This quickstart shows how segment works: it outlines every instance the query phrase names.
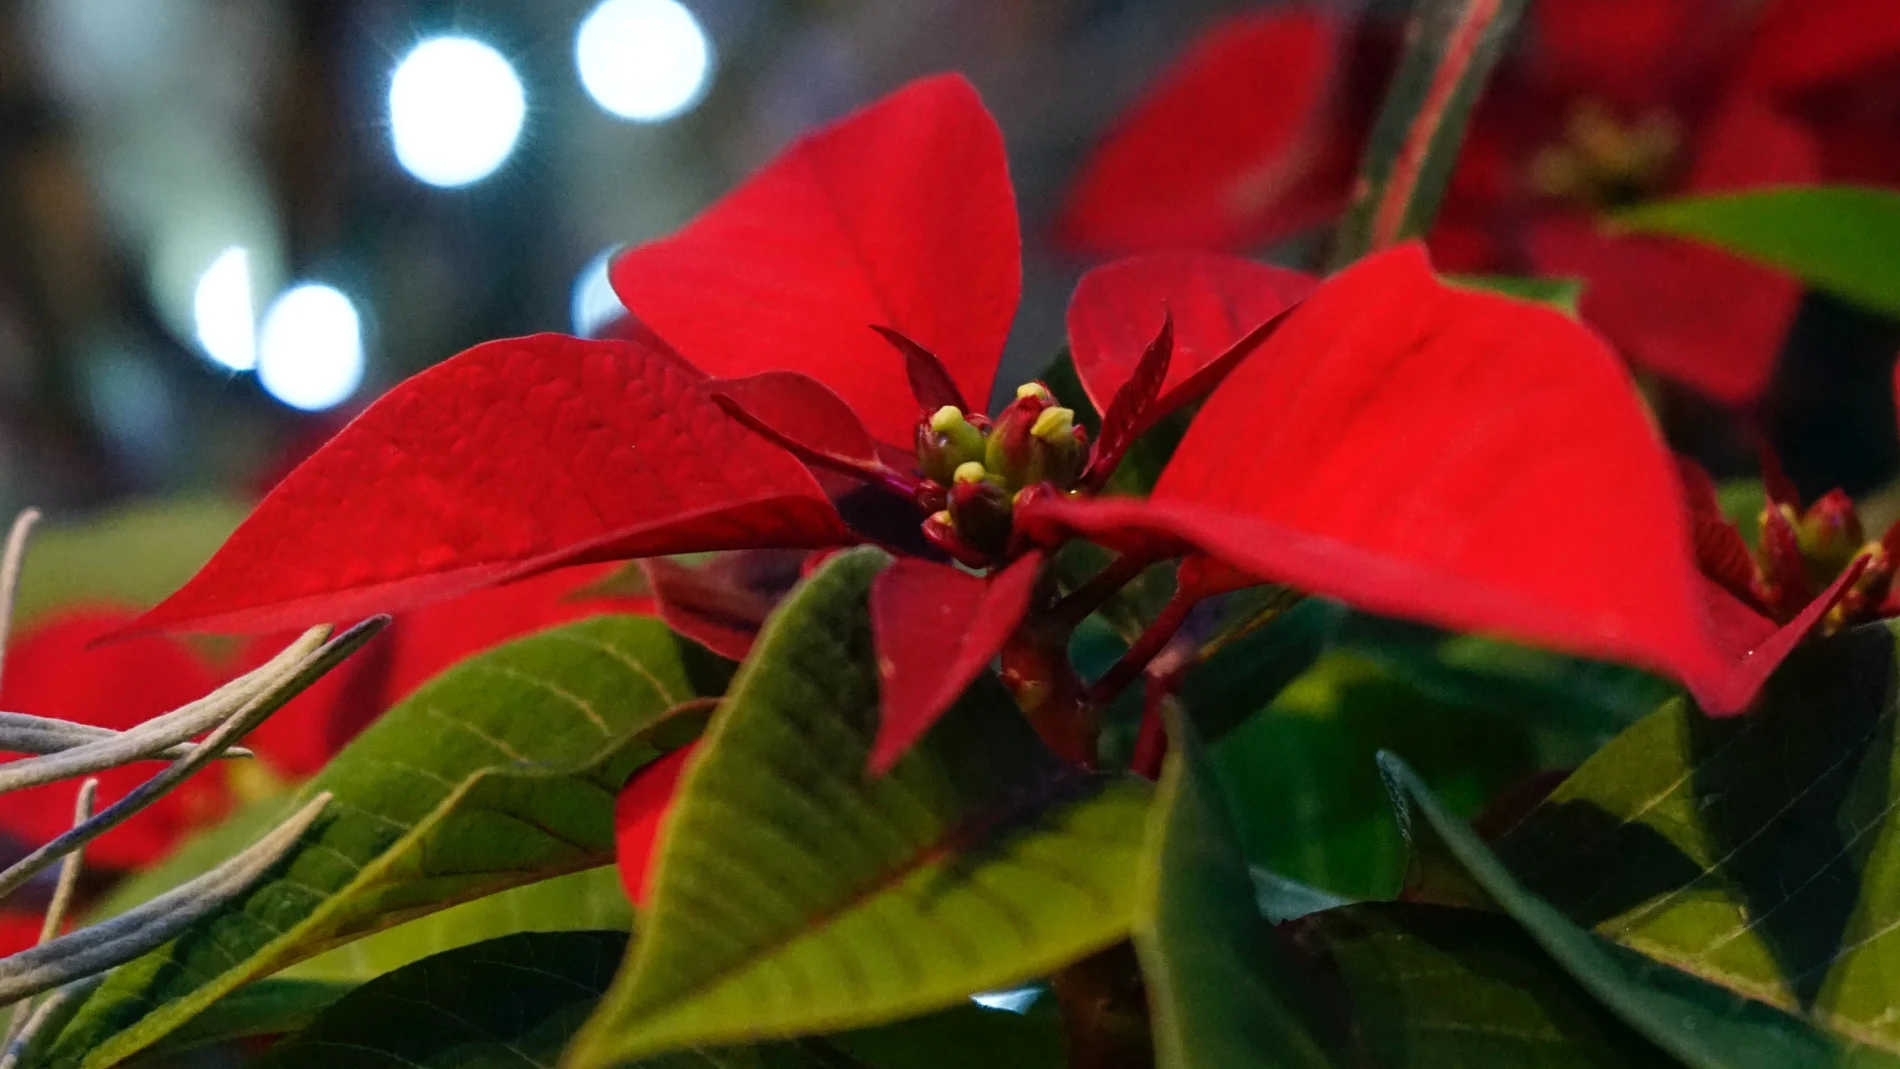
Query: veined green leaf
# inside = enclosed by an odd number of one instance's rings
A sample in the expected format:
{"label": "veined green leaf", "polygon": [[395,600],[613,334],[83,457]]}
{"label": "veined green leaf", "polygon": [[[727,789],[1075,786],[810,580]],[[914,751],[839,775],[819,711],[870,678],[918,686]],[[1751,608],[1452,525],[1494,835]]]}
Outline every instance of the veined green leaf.
{"label": "veined green leaf", "polygon": [[274,976],[249,984],[220,999],[150,1049],[156,1054],[173,1053],[251,1036],[280,1035],[298,1031],[312,1022],[320,1013],[355,988],[355,983],[291,979]]}
{"label": "veined green leaf", "polygon": [[1900,316],[1900,234],[1900,193],[1889,190],[1844,186],[1774,188],[1699,196],[1640,205],[1617,214],[1615,222],[1632,230],[1668,234],[1710,244],[1796,276],[1808,285],[1887,316]]}
{"label": "veined green leaf", "polygon": [[[1894,1069],[1900,1059],[1813,1026],[1810,1022],[1609,941],[1576,924],[1550,902],[1521,886],[1508,868],[1470,828],[1443,807],[1415,774],[1398,758],[1383,754],[1380,761],[1398,803],[1412,809],[1414,833],[1434,836],[1493,900],[1604,1006],[1659,1047],[1694,1069],[1782,1069],[1789,1066],[1852,1066],[1858,1069]],[[1624,857],[1613,863],[1627,872],[1654,859]]]}
{"label": "veined green leaf", "polygon": [[1678,1065],[1599,1005],[1509,918],[1483,911],[1399,903],[1367,903],[1314,915],[1287,927],[1295,942],[1344,993],[1349,1012],[1349,1042],[1360,1063],[1398,1069],[1659,1069]]}
{"label": "veined green leaf", "polygon": [[378,928],[500,890],[611,861],[614,796],[630,772],[657,754],[638,733],[681,702],[720,689],[721,662],[670,634],[656,619],[612,616],[595,618],[523,638],[463,662],[429,682],[358,737],[288,803],[296,805],[318,790],[335,795],[329,809],[275,873],[164,947],[119,969],[82,1007],[54,1045],[50,1065],[104,1067],[150,1045],[241,984]]}
{"label": "veined green leaf", "polygon": [[1426,233],[1441,201],[1472,109],[1528,0],[1416,0],[1406,34],[1406,49],[1371,134],[1356,186],[1356,195],[1336,239],[1332,263],[1336,269],[1374,250]]}
{"label": "veined green leaf", "polygon": [[1132,781],[1085,778],[1048,754],[993,677],[982,677],[921,743],[885,777],[870,777],[865,767],[878,711],[878,675],[866,606],[869,584],[890,558],[868,547],[835,555],[783,604],[765,628],[685,773],[663,828],[639,941],[604,1005],[570,1050],[570,1065],[591,1069],[675,1049],[842,1030],[956,1005],[973,993],[1018,984],[1119,940],[1128,929],[1148,789]]}
{"label": "veined green leaf", "polygon": [[1900,1054],[1900,1015],[1895,1012],[1894,960],[1900,949],[1900,782],[1895,778],[1896,639],[1888,627],[1875,625],[1799,648],[1773,677],[1756,707],[1746,717],[1711,721],[1686,702],[1673,703],[1623,733],[1583,766],[1498,845],[1501,853],[1527,886],[1610,939],[1746,996],[1801,1016],[1839,1036]]}
{"label": "veined green leaf", "polygon": [[1224,797],[1212,780],[1192,728],[1177,722],[1171,735],[1174,745],[1158,789],[1140,869],[1141,888],[1133,934],[1147,986],[1157,1064],[1162,1069],[1224,1069],[1231,1066],[1328,1067],[1336,1064],[1314,1024],[1319,1020],[1310,985],[1296,971],[1276,933],[1256,908],[1254,883],[1233,835]]}

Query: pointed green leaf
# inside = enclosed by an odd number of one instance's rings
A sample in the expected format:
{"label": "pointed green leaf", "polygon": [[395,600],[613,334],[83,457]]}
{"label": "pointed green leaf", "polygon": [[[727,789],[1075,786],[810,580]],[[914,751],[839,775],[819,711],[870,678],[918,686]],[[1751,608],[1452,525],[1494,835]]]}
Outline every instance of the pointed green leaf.
{"label": "pointed green leaf", "polygon": [[1337,235],[1332,263],[1338,268],[1369,252],[1427,233],[1442,199],[1471,111],[1528,0],[1416,0],[1406,32],[1406,48],[1371,134],[1357,180],[1354,199]]}
{"label": "pointed green leaf", "polygon": [[[1790,1066],[1851,1066],[1861,1069],[1894,1069],[1900,1059],[1819,1029],[1804,1020],[1613,943],[1574,923],[1551,903],[1521,886],[1504,864],[1471,829],[1442,806],[1416,774],[1395,756],[1381,755],[1381,767],[1392,786],[1395,801],[1423,819],[1413,825],[1416,833],[1435,836],[1495,902],[1601,1003],[1656,1045],[1694,1069],[1779,1069]],[[1647,858],[1624,858],[1619,865],[1641,865]]]}
{"label": "pointed green leaf", "polygon": [[1195,734],[1177,721],[1170,735],[1175,745],[1158,786],[1140,869],[1141,883],[1133,936],[1147,986],[1157,1063],[1160,1069],[1210,1069],[1257,1064],[1322,1069],[1336,1064],[1322,1043],[1308,983],[1297,973],[1278,936],[1256,908],[1253,880],[1235,841],[1225,801],[1210,775]]}
{"label": "pointed green leaf", "polygon": [[611,861],[613,799],[628,773],[657,754],[637,733],[683,701],[720,689],[719,661],[674,637],[659,621],[634,617],[600,617],[529,636],[465,661],[426,684],[362,734],[289,802],[295,806],[318,790],[335,795],[329,809],[273,875],[157,951],[123,967],[87,1001],[53,1047],[52,1065],[107,1066],[156,1041],[241,984],[370,931],[499,890]]}
{"label": "pointed green leaf", "polygon": [[1640,205],[1618,214],[1615,222],[1629,229],[1673,235],[1707,243],[1796,276],[1806,284],[1888,316],[1900,316],[1900,259],[1893,250],[1900,247],[1900,191],[1846,186],[1776,188],[1745,192],[1707,195]]}
{"label": "pointed green leaf", "polygon": [[270,977],[242,987],[216,1002],[151,1048],[153,1054],[168,1054],[247,1037],[288,1034],[306,1027],[322,1012],[356,987],[355,983]]}
{"label": "pointed green leaf", "polygon": [[1334,978],[1350,1014],[1349,1035],[1358,1064],[1406,1069],[1662,1069],[1678,1065],[1594,1001],[1510,919],[1482,911],[1398,903],[1373,903],[1316,914],[1286,929],[1319,971]]}
{"label": "pointed green leaf", "polygon": [[1900,1054],[1900,1014],[1894,981],[1900,934],[1900,783],[1896,776],[1895,701],[1900,684],[1893,632],[1876,625],[1801,647],[1775,675],[1754,710],[1744,718],[1711,721],[1685,702],[1674,703],[1616,737],[1500,843],[1500,852],[1528,885],[1574,918],[1616,941],[1750,997],[1801,1015],[1843,1036]]}
{"label": "pointed green leaf", "polygon": [[879,1022],[956,1004],[974,992],[1011,986],[1114,942],[1126,935],[1148,789],[1134,782],[1086,778],[1048,755],[994,678],[982,677],[932,732],[885,777],[870,777],[864,768],[878,712],[878,675],[866,608],[868,584],[890,558],[868,547],[836,555],[781,606],[760,637],[684,776],[662,832],[641,939],[602,1008],[569,1052],[574,1067],[606,1066],[670,1049],[830,1031]]}

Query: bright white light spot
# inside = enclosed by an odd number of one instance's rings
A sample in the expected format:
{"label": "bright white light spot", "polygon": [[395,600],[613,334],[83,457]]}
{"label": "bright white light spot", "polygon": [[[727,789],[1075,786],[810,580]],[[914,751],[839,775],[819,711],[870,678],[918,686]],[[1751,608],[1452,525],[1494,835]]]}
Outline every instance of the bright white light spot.
{"label": "bright white light spot", "polygon": [[621,248],[616,245],[604,250],[588,263],[576,279],[571,300],[571,320],[574,334],[585,337],[594,336],[611,322],[625,314],[625,309],[610,284],[609,269],[612,258]]}
{"label": "bright white light spot", "polygon": [[249,371],[257,364],[256,329],[248,253],[243,247],[232,247],[223,251],[200,276],[193,293],[193,314],[196,336],[205,353],[218,363],[234,371]]}
{"label": "bright white light spot", "polygon": [[1020,1014],[1025,1013],[1040,997],[1041,991],[1033,986],[1016,989],[972,995],[972,1001],[987,1008]]}
{"label": "bright white light spot", "polygon": [[584,90],[608,113],[629,120],[653,123],[675,118],[698,103],[708,86],[713,57],[711,43],[693,14],[676,0],[603,0],[583,21],[576,36],[575,59]]}
{"label": "bright white light spot", "polygon": [[393,75],[389,93],[390,124],[396,157],[403,167],[420,180],[441,187],[463,186],[488,176],[505,161],[519,138],[527,110],[522,83],[509,62],[492,47],[470,38],[450,36],[425,40],[400,61]]}
{"label": "bright white light spot", "polygon": [[364,367],[360,317],[350,299],[331,286],[305,283],[289,288],[275,299],[265,313],[259,336],[257,370],[260,383],[268,393],[291,407],[311,411],[329,408],[348,398],[362,382]]}

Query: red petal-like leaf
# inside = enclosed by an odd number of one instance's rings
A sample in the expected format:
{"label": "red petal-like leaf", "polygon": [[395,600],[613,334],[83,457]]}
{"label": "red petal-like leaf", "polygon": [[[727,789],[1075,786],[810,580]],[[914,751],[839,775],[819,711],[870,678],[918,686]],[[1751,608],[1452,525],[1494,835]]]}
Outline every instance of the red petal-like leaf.
{"label": "red petal-like leaf", "polygon": [[985,404],[1020,293],[1020,238],[1001,136],[972,87],[957,75],[923,79],[830,126],[806,136],[675,235],[623,253],[611,269],[614,288],[628,308],[699,366],[722,378],[791,369],[818,378],[850,403],[878,439],[909,449],[918,412],[903,371],[868,325],[883,325],[899,331],[942,358],[964,396]]}
{"label": "red petal-like leaf", "polygon": [[[8,649],[4,676],[0,676],[0,708],[122,731],[209,693],[217,682],[211,670],[175,641],[154,635],[93,648],[92,642],[132,621],[136,610],[104,605],[68,609],[27,630]],[[223,765],[205,769],[136,816],[87,846],[88,863],[107,868],[134,868],[164,856],[182,836],[221,817],[230,807]],[[21,790],[0,797],[0,829],[34,848],[69,829],[78,779]],[[163,768],[163,762],[147,762],[99,773],[98,808],[112,804]]]}
{"label": "red petal-like leaf", "polygon": [[1148,501],[1045,499],[1024,507],[1022,521],[1033,530],[1066,526],[1120,549],[1202,549],[1236,568],[1377,611],[1459,630],[1494,632],[1588,656],[1625,660],[1671,673],[1688,685],[1711,713],[1735,712],[1746,705],[1782,644],[1766,642],[1743,664],[1709,619],[1673,465],[1616,358],[1592,333],[1557,312],[1499,296],[1450,288],[1435,280],[1421,249],[1410,244],[1369,259],[1323,285],[1210,397]]}
{"label": "red petal-like leaf", "polygon": [[1085,164],[1056,224],[1058,240],[1082,252],[1115,254],[1169,248],[1241,249],[1260,246],[1332,219],[1345,203],[1357,144],[1353,131],[1334,129],[1342,27],[1326,12],[1300,4],[1221,21],[1200,38],[1123,117]]}
{"label": "red petal-like leaf", "polygon": [[1208,253],[1172,252],[1125,258],[1088,272],[1080,281],[1067,311],[1067,327],[1073,362],[1086,392],[1098,411],[1105,411],[1132,375],[1165,315],[1173,318],[1174,344],[1160,403],[1150,411],[1150,422],[1213,387],[1228,368],[1242,340],[1309,294],[1317,282],[1310,275],[1233,256]]}
{"label": "red petal-like leaf", "polygon": [[1123,382],[1102,417],[1102,431],[1092,451],[1080,484],[1086,491],[1097,491],[1105,484],[1143,429],[1152,424],[1150,412],[1155,408],[1162,382],[1167,375],[1173,350],[1172,318],[1164,317],[1160,331],[1144,351],[1133,374]]}
{"label": "red petal-like leaf", "polygon": [[1536,74],[1563,93],[1600,99],[1639,113],[1673,104],[1679,91],[1715,74],[1709,63],[1725,56],[1738,42],[1743,5],[1727,0],[1538,0],[1530,5],[1528,17]]}
{"label": "red petal-like leaf", "polygon": [[762,550],[725,554],[700,567],[688,567],[660,557],[640,562],[663,619],[673,630],[732,660],[743,660],[766,617],[800,577],[803,554],[793,551]]}
{"label": "red petal-like leaf", "polygon": [[947,405],[967,414],[974,410],[963,396],[949,371],[935,354],[900,332],[881,325],[873,325],[872,329],[887,341],[904,358],[907,380],[922,414],[932,413]]}
{"label": "red petal-like leaf", "polygon": [[1778,92],[1799,91],[1882,69],[1900,57],[1900,6],[1886,0],[1772,0],[1765,4],[1754,39],[1754,48],[1743,65],[1741,77],[1756,88]]}
{"label": "red petal-like leaf", "polygon": [[661,827],[687,763],[697,746],[696,742],[666,755],[635,773],[618,798],[615,813],[615,835],[617,864],[623,887],[635,906],[645,905],[649,865]]}
{"label": "red petal-like leaf", "polygon": [[1752,602],[1755,567],[1748,546],[1735,526],[1722,511],[1713,481],[1700,465],[1685,457],[1677,456],[1678,473],[1684,489],[1686,507],[1697,560],[1704,574],[1744,602]]}
{"label": "red petal-like leaf", "polygon": [[695,369],[639,344],[541,335],[480,345],[408,380],[383,397],[279,485],[191,582],[137,622],[139,628],[270,632],[410,608],[562,565],[709,549],[836,544],[852,540],[804,466],[728,416],[703,391]]}
{"label": "red petal-like leaf", "polygon": [[828,386],[806,375],[787,371],[773,371],[743,378],[711,381],[707,386],[709,392],[732,416],[809,461],[848,471],[868,471],[880,468],[876,444],[856,412]]}
{"label": "red petal-like leaf", "polygon": [[[653,613],[651,598],[588,598],[579,592],[608,576],[618,565],[600,564],[563,569],[400,613],[358,653],[312,685],[245,739],[279,774],[299,779],[312,774],[373,721],[432,677],[465,658],[531,632],[602,613]],[[239,659],[239,668],[254,667],[279,651],[293,636],[285,633],[252,641]]]}
{"label": "red petal-like leaf", "polygon": [[880,672],[881,720],[869,760],[871,774],[882,775],[927,731],[996,656],[1027,609],[1041,562],[1040,553],[1029,553],[988,579],[916,558],[900,558],[875,578],[868,601]]}

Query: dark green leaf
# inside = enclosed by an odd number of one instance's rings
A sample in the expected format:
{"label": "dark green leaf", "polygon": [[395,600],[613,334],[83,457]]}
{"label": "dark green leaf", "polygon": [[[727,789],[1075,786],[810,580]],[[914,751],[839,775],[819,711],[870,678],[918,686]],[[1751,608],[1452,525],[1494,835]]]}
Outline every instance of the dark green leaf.
{"label": "dark green leaf", "polygon": [[648,618],[600,617],[526,637],[464,662],[428,683],[362,734],[291,800],[294,806],[319,790],[335,795],[327,812],[275,874],[160,949],[118,970],[82,1008],[54,1048],[53,1065],[106,1066],[153,1043],[241,984],[370,931],[499,890],[611,861],[613,800],[627,774],[657,754],[637,733],[678,704],[720,688],[718,662]]}
{"label": "dark green leaf", "polygon": [[1416,0],[1406,32],[1406,49],[1375,124],[1360,169],[1354,200],[1337,235],[1332,263],[1338,268],[1372,251],[1427,232],[1445,190],[1472,109],[1528,0]]}
{"label": "dark green leaf", "polygon": [[156,1053],[175,1052],[246,1037],[287,1034],[302,1029],[357,985],[353,983],[271,977],[244,987],[217,1001],[152,1048]]}
{"label": "dark green leaf", "polygon": [[1385,898],[1397,893],[1405,870],[1404,844],[1373,758],[1380,749],[1392,749],[1419,763],[1462,812],[1471,813],[1539,767],[1537,748],[1523,723],[1433,700],[1365,659],[1337,653],[1329,655],[1209,751],[1221,784],[1226,789],[1247,859],[1286,877],[1350,898]]}
{"label": "dark green leaf", "polygon": [[1900,316],[1900,259],[1893,250],[1900,247],[1900,192],[1845,186],[1780,188],[1707,195],[1641,205],[1618,214],[1617,223],[1634,230],[1675,235],[1716,246],[1796,276],[1808,285],[1888,316]]}
{"label": "dark green leaf", "polygon": [[1315,915],[1285,929],[1343,994],[1350,1043],[1361,1064],[1400,1069],[1516,1069],[1657,1069],[1677,1065],[1596,1003],[1510,919],[1487,912],[1403,903],[1363,904]]}
{"label": "dark green leaf", "polygon": [[1162,1069],[1211,1069],[1247,1065],[1328,1067],[1334,1064],[1313,1024],[1318,1020],[1309,985],[1298,975],[1275,931],[1256,908],[1253,881],[1233,835],[1225,800],[1210,774],[1193,730],[1177,722],[1171,735],[1174,746],[1158,787],[1140,870],[1141,884],[1133,935],[1147,986],[1157,1064]]}
{"label": "dark green leaf", "polygon": [[[1574,923],[1552,904],[1521,886],[1502,862],[1469,827],[1443,807],[1415,774],[1399,758],[1382,754],[1380,762],[1398,804],[1411,809],[1416,833],[1436,837],[1492,899],[1603,1005],[1659,1047],[1695,1069],[1778,1069],[1790,1066],[1848,1066],[1891,1069],[1900,1059],[1814,1027],[1804,1020],[1613,943]],[[1649,858],[1618,858],[1619,868],[1645,865]]]}
{"label": "dark green leaf", "polygon": [[968,1069],[973,1066],[1000,1069],[1062,1069],[1065,1064],[1059,1018],[1052,997],[1044,996],[1022,1013],[987,1009],[969,1003],[922,1017],[827,1037],[827,1041],[875,1069]]}
{"label": "dark green leaf", "polygon": [[1124,937],[1131,917],[1133,878],[1148,790],[1132,781],[1087,779],[1048,755],[994,678],[982,677],[931,733],[884,778],[871,778],[864,769],[878,710],[877,670],[865,601],[871,579],[890,559],[873,548],[835,555],[783,604],[763,632],[681,781],[650,876],[652,898],[631,961],[570,1055],[576,1067],[605,1066],[671,1049],[833,1031],[953,1006],[974,992],[1005,987],[1033,978]]}
{"label": "dark green leaf", "polygon": [[1900,1021],[1892,961],[1900,948],[1900,820],[1896,820],[1895,641],[1887,627],[1872,626],[1799,648],[1773,677],[1755,709],[1743,718],[1711,721],[1685,702],[1674,703],[1623,733],[1587,763],[1500,843],[1500,851],[1529,887],[1582,923],[1615,941],[1856,1040],[1900,1053]]}

